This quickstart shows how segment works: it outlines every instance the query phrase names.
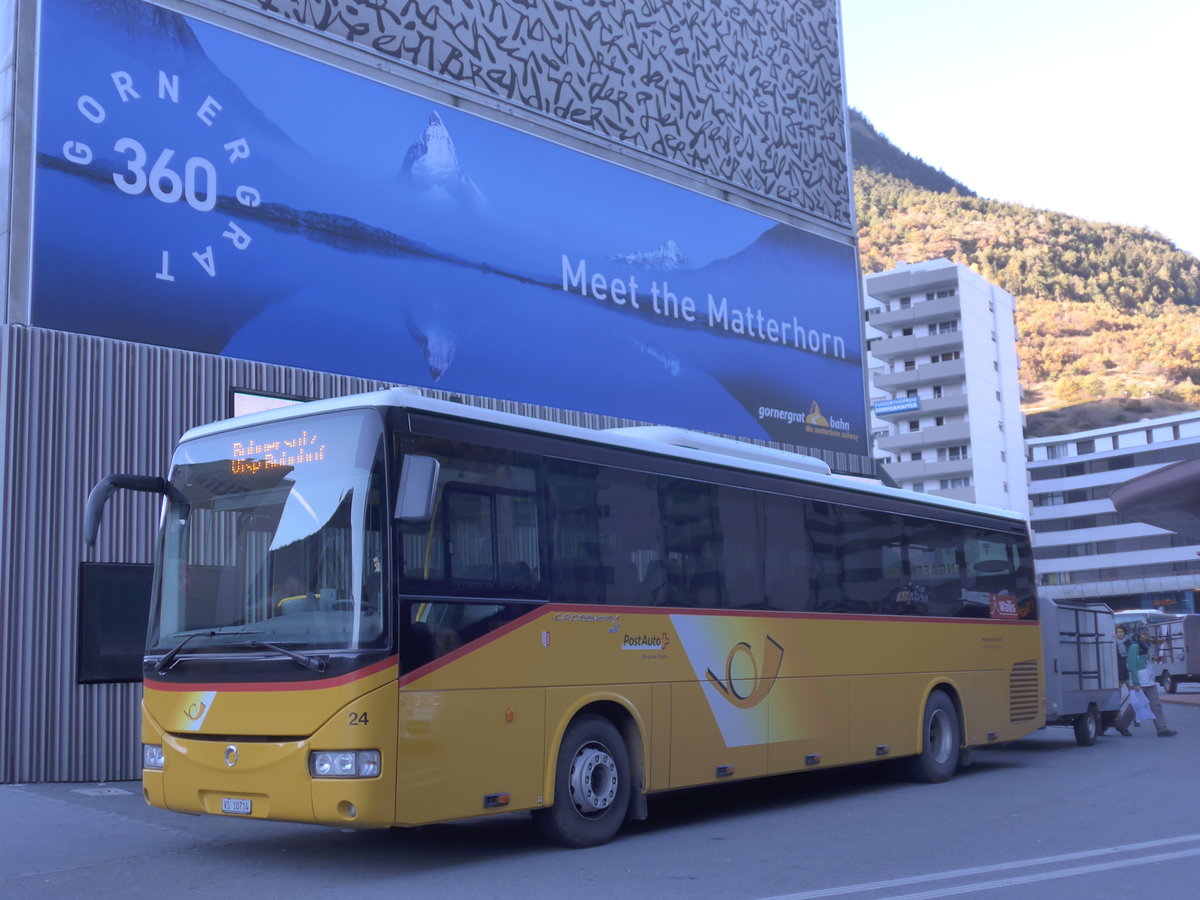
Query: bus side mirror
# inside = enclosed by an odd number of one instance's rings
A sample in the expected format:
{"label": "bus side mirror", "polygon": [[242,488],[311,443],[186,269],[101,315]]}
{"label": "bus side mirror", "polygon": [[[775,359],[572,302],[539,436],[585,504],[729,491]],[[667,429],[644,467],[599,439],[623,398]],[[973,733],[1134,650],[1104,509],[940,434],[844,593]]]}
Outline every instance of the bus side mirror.
{"label": "bus side mirror", "polygon": [[403,462],[397,499],[395,517],[402,521],[426,521],[432,517],[436,492],[440,471],[440,462],[434,457],[414,455],[406,455]]}

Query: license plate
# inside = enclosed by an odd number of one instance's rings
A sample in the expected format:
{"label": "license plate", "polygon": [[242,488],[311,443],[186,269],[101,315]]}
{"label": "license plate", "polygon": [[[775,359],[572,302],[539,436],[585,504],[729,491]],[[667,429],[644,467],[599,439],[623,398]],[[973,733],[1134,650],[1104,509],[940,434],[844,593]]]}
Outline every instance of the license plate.
{"label": "license plate", "polygon": [[252,802],[250,799],[238,798],[222,798],[221,805],[222,812],[229,814],[249,815],[252,810]]}

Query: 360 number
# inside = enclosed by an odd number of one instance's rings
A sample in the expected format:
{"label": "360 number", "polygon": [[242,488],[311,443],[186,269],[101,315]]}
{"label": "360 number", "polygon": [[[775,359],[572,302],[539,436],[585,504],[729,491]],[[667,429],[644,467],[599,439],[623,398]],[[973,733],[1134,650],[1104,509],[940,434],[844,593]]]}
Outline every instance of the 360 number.
{"label": "360 number", "polygon": [[217,199],[216,170],[210,161],[202,157],[190,157],[185,161],[182,175],[169,166],[176,152],[169,148],[164,148],[147,172],[148,153],[141,143],[131,138],[121,138],[113,145],[116,152],[127,156],[126,172],[113,174],[113,179],[117,188],[130,195],[140,195],[148,189],[153,197],[164,203],[173,203],[182,198],[195,210],[205,212],[215,208]]}

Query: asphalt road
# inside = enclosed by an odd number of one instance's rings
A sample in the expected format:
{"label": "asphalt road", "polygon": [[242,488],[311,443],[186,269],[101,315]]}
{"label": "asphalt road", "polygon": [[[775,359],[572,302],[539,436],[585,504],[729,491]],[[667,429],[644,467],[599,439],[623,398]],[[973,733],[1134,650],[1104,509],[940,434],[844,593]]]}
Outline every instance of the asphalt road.
{"label": "asphalt road", "polygon": [[1049,728],[1007,746],[976,752],[974,765],[943,786],[898,782],[886,767],[874,766],[733,784],[652,798],[649,821],[634,824],[609,845],[577,852],[545,846],[523,814],[413,829],[361,833],[259,821],[183,816],[144,806],[137,783],[0,786],[0,895],[9,898],[222,896],[400,898],[516,897],[521,898],[729,898],[733,900],[804,900],[821,897],[891,900],[958,896],[1030,900],[1116,897],[1191,898],[1200,895],[1200,795],[1195,771],[1200,732],[1200,686],[1188,685],[1165,708],[1177,738],[1160,739],[1145,725],[1127,739],[1110,732],[1090,748],[1078,747],[1069,728]]}

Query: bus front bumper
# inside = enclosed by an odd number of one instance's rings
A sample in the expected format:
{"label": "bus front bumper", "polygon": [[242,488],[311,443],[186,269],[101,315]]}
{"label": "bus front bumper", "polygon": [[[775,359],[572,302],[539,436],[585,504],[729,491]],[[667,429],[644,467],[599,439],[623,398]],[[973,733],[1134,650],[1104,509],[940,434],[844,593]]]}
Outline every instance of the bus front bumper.
{"label": "bus front bumper", "polygon": [[214,740],[160,733],[143,737],[162,742],[162,769],[143,768],[143,791],[147,804],[180,812],[361,828],[390,827],[394,822],[394,776],[389,776],[391,759],[384,761],[380,776],[315,778],[309,771],[311,741],[269,742],[258,740]]}

